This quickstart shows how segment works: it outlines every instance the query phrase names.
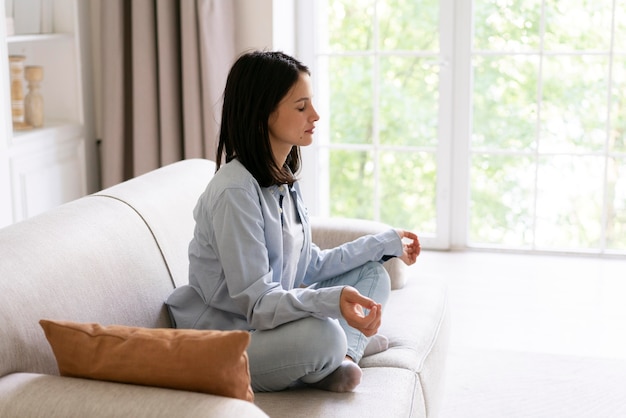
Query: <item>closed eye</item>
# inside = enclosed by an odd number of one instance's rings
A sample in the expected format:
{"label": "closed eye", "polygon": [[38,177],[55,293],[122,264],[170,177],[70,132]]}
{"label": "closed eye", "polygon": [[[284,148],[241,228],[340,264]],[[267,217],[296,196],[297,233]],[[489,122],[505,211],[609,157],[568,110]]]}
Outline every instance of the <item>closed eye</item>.
{"label": "closed eye", "polygon": [[306,110],[310,99],[306,97],[305,97],[298,99],[295,104],[297,105],[296,109],[300,112],[302,112]]}

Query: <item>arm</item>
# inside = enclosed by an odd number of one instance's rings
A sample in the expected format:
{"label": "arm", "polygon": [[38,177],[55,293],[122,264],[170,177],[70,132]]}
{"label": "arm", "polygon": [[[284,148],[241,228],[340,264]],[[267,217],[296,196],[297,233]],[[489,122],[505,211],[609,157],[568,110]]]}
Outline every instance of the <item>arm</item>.
{"label": "arm", "polygon": [[[322,249],[327,249],[334,248],[368,234],[375,234],[386,231],[392,227],[381,222],[351,218],[334,218],[313,216],[309,218],[311,226],[312,238],[313,242]],[[406,282],[406,266],[399,257],[393,257],[383,264],[390,276],[392,289],[398,289],[403,287]]]}
{"label": "arm", "polygon": [[[349,325],[357,329],[368,337],[376,334],[381,324],[382,310],[382,305],[369,298],[362,295],[354,288],[348,286],[343,289],[341,296],[340,303],[342,315]],[[395,231],[402,244],[402,253],[397,257],[407,265],[413,265],[421,250],[418,237],[412,232],[399,229]],[[341,245],[343,248],[355,245],[362,245],[369,238],[376,238],[375,237],[363,237],[350,243]],[[384,255],[381,260],[393,259],[393,256]],[[369,311],[366,316],[365,309]]]}
{"label": "arm", "polygon": [[403,251],[402,241],[394,229],[387,229],[387,231],[372,235],[366,235],[331,249],[322,250],[315,245],[312,246],[311,253],[311,260],[308,267],[304,282],[308,285],[329,279],[360,266],[370,261],[376,261],[380,262],[384,261],[389,257],[394,257],[402,255]]}
{"label": "arm", "polygon": [[270,329],[287,322],[309,316],[324,317],[340,317],[339,301],[341,288],[330,288],[318,290],[306,289],[284,289],[280,283],[280,270],[282,266],[282,232],[278,210],[274,214],[272,208],[258,202],[264,197],[243,187],[224,190],[218,198],[212,200],[210,219],[210,228],[213,232],[215,249],[221,265],[228,294],[241,313],[246,316],[249,326],[255,329]]}

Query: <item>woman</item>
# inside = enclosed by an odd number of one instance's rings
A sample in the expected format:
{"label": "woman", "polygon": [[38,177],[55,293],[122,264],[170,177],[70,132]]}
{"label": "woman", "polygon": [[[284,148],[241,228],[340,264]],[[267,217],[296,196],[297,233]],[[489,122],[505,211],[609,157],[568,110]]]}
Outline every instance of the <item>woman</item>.
{"label": "woman", "polygon": [[176,289],[167,302],[175,326],[179,328],[234,330],[250,330],[251,339],[248,351],[252,387],[256,391],[275,391],[302,384],[337,392],[351,391],[360,383],[361,371],[358,365],[370,337],[375,335],[381,323],[382,307],[390,292],[389,277],[380,262],[391,257],[399,257],[407,264],[413,264],[420,251],[418,237],[411,232],[391,229],[387,232],[365,237],[331,250],[322,251],[312,242],[309,222],[295,175],[300,167],[300,147],[312,144],[315,122],[320,118],[312,104],[312,90],[309,70],[302,63],[280,52],[251,52],[240,57],[230,70],[225,89],[217,158],[217,171],[194,208],[195,230],[189,249],[189,284]]}

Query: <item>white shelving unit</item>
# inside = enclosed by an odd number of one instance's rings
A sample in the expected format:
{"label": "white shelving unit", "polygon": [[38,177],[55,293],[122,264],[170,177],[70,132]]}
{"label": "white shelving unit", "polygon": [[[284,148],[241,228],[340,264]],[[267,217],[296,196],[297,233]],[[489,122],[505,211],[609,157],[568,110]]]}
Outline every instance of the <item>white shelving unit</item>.
{"label": "white shelving unit", "polygon": [[[88,178],[87,162],[93,160],[86,154],[95,152],[93,129],[90,125],[91,117],[86,117],[86,106],[85,71],[84,43],[88,39],[81,31],[86,25],[80,23],[85,14],[80,10],[86,4],[81,0],[29,0],[33,6],[48,9],[34,14],[49,13],[49,21],[45,28],[50,33],[23,33],[15,20],[15,34],[7,36],[6,20],[0,22],[0,64],[3,68],[0,83],[0,128],[4,134],[0,144],[0,227],[31,217],[68,201],[84,196],[90,189]],[[44,100],[44,125],[40,129],[14,130],[11,115],[10,80],[8,59],[10,55],[25,55],[25,65],[41,65],[45,74],[40,90]],[[11,9],[5,0],[0,0],[3,12]],[[23,92],[27,92],[26,81]]]}

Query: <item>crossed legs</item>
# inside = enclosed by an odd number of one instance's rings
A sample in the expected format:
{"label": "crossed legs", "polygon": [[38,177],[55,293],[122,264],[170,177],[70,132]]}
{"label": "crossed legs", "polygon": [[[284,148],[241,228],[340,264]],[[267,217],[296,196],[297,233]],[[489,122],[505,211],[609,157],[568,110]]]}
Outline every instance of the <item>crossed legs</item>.
{"label": "crossed legs", "polygon": [[[360,383],[361,373],[358,363],[363,355],[369,339],[357,330],[351,327],[342,319],[337,320],[309,317],[282,325],[272,330],[256,331],[252,332],[248,353],[253,390],[258,392],[284,390],[294,385],[303,383],[321,389],[339,392],[351,391]],[[384,305],[388,298],[390,290],[389,277],[380,263],[368,263],[363,266],[337,277],[318,284],[316,288],[348,285],[356,288],[364,295],[371,298]]]}

